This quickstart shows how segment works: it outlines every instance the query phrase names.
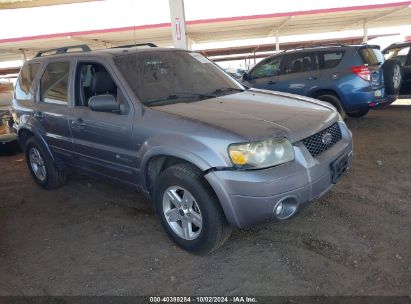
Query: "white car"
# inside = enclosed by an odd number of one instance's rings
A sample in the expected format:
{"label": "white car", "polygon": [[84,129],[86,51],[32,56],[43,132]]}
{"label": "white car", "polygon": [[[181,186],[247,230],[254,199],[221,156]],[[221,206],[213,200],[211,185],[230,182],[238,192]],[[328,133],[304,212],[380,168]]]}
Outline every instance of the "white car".
{"label": "white car", "polygon": [[13,97],[13,83],[0,81],[0,107],[9,106]]}

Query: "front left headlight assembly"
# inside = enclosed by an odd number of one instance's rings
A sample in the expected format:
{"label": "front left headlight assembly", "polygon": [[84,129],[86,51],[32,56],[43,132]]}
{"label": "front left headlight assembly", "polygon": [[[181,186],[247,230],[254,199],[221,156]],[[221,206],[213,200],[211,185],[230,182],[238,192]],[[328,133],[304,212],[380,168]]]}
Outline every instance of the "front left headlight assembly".
{"label": "front left headlight assembly", "polygon": [[258,169],[267,168],[294,160],[294,151],[291,143],[285,138],[275,138],[266,140],[247,143],[233,144],[229,145],[228,151],[231,161],[234,166],[245,169]]}

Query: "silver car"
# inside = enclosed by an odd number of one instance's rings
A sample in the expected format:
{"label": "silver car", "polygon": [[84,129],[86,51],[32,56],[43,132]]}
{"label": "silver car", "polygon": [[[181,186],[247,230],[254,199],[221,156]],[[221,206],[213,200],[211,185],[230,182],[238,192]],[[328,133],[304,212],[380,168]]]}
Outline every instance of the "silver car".
{"label": "silver car", "polygon": [[124,47],[94,51],[82,46],[82,52],[68,52],[69,48],[57,49],[54,55],[39,54],[24,65],[18,79],[12,104],[15,129],[26,155],[29,170],[37,183],[48,190],[64,184],[68,167],[75,167],[91,174],[123,182],[141,190],[150,198],[166,232],[179,246],[191,252],[202,253],[210,252],[221,246],[230,235],[232,227],[244,228],[265,221],[290,219],[305,204],[323,195],[336,184],[350,165],[352,157],[352,140],[351,133],[335,109],[325,102],[290,94],[246,88],[230,77],[213,63],[197,53],[173,49]]}

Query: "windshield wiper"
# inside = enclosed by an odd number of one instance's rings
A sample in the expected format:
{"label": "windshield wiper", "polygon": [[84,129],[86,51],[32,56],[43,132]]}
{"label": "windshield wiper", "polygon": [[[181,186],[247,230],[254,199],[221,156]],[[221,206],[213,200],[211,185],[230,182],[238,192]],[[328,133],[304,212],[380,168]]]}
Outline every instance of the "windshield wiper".
{"label": "windshield wiper", "polygon": [[213,94],[220,95],[226,92],[236,91],[241,92],[245,91],[244,89],[228,87],[224,87],[226,88],[219,88],[214,91]]}
{"label": "windshield wiper", "polygon": [[156,99],[155,99],[150,100],[142,102],[146,105],[152,105],[150,106],[157,105],[167,104],[171,102],[169,101],[174,101],[182,99],[188,99],[199,98],[199,100],[202,100],[208,98],[214,98],[215,96],[213,95],[197,93],[190,93],[180,92],[178,93],[172,94],[167,96]]}

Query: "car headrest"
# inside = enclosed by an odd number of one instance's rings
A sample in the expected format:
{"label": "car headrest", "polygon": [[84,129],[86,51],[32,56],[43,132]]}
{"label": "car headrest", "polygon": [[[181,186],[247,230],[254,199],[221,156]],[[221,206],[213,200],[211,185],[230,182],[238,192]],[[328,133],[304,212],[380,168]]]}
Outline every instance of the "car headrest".
{"label": "car headrest", "polygon": [[301,61],[295,61],[293,64],[291,71],[292,72],[300,72],[302,68],[302,65]]}
{"label": "car headrest", "polygon": [[98,95],[101,94],[113,93],[115,88],[115,84],[112,79],[110,75],[108,73],[104,71],[105,72],[95,72],[92,77],[90,89],[92,94]]}

